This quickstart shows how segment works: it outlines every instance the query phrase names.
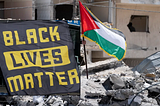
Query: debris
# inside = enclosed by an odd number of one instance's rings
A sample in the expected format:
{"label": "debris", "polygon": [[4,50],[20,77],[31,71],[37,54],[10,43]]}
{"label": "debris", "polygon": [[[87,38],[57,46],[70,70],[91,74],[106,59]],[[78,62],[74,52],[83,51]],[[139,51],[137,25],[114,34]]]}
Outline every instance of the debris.
{"label": "debris", "polygon": [[42,98],[45,96],[33,96],[33,102],[35,105],[39,105],[41,102],[43,104],[44,103],[44,99]]}
{"label": "debris", "polygon": [[[130,106],[140,106],[142,101],[142,97],[139,96],[137,96],[134,98],[134,96],[132,96],[128,99],[128,105],[130,104]],[[133,100],[133,98],[135,99]],[[132,100],[133,100],[133,101]],[[132,102],[132,103],[131,103]]]}
{"label": "debris", "polygon": [[110,76],[110,80],[113,84],[112,88],[115,89],[120,89],[125,87],[125,84],[122,80],[118,75],[113,74]]}
{"label": "debris", "polygon": [[93,91],[87,92],[88,91],[85,92],[87,97],[98,97],[102,95],[103,94],[99,91]]}
{"label": "debris", "polygon": [[115,99],[118,100],[125,100],[129,98],[129,96],[134,94],[136,92],[132,89],[121,89],[117,90],[107,90],[106,95],[111,96]]}
{"label": "debris", "polygon": [[[91,73],[89,72],[94,73],[98,71],[99,73],[99,71],[103,71],[107,69],[114,68],[121,66],[123,63],[122,61],[117,61],[117,59],[113,58],[112,59],[108,59],[106,60],[93,63],[89,64],[88,67],[88,72]],[[86,69],[85,65],[83,66],[81,66],[81,72],[84,76],[86,73]]]}

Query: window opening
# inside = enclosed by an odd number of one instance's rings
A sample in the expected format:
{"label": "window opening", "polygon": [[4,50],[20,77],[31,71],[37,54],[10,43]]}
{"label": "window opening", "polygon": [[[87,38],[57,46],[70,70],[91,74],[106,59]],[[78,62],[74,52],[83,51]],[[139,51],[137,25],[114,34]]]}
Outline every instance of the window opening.
{"label": "window opening", "polygon": [[132,32],[149,32],[149,16],[144,16],[136,15],[132,15],[128,24],[129,25],[127,25],[131,33]]}
{"label": "window opening", "polygon": [[63,19],[68,20],[72,20],[73,12],[73,5],[69,5],[65,4],[67,5],[57,5],[55,9],[56,11],[56,19],[62,20]]}

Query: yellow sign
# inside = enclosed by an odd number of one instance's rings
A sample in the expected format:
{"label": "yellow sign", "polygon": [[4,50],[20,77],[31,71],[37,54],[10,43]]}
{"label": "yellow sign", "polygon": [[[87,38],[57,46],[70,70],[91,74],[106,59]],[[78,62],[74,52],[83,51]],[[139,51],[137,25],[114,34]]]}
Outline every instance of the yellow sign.
{"label": "yellow sign", "polygon": [[41,49],[31,50],[15,51],[3,52],[5,59],[8,70],[12,70],[25,68],[32,67],[39,67],[44,68],[57,66],[61,66],[65,65],[70,64],[70,61],[68,53],[68,47],[66,46],[58,46],[60,47],[56,47]]}
{"label": "yellow sign", "polygon": [[[50,86],[54,86],[54,80],[53,82],[54,73],[52,72],[45,72],[45,74],[42,73],[44,72],[37,72],[39,73],[34,73],[34,75],[30,74],[32,73],[24,74],[24,76],[18,75],[17,75],[13,77],[8,77],[7,79],[9,86],[11,92],[13,92],[13,87],[15,88],[15,91],[19,91],[19,86],[18,88],[17,80],[20,84],[20,90],[24,90],[24,83],[26,87],[26,89],[33,88],[34,88],[35,84],[34,83],[33,77],[35,77],[38,81],[39,83],[38,84],[39,86],[37,87],[42,88],[43,86],[43,84],[41,78],[43,76],[48,76],[48,82],[45,82],[50,84]],[[68,70],[67,72],[63,71],[64,72],[57,72],[55,73],[58,78],[59,85],[67,85],[72,84],[70,85],[74,84],[77,83],[76,84],[80,83],[77,71],[76,69],[71,69],[73,70]],[[62,81],[64,80],[68,78],[66,77],[69,77],[69,81],[68,82]],[[69,75],[65,77],[61,75],[67,75],[67,74]],[[75,79],[76,82],[72,81]],[[13,80],[13,85],[11,83]],[[24,77],[24,80],[21,78]],[[30,83],[31,87],[29,85]],[[75,74],[72,74],[73,73]]]}

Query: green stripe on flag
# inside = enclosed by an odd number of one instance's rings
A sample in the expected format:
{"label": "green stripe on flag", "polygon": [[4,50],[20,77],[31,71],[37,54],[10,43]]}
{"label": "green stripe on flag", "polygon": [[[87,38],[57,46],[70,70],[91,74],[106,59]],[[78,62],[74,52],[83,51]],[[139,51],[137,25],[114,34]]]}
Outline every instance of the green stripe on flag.
{"label": "green stripe on flag", "polygon": [[125,50],[118,46],[110,42],[99,35],[96,31],[92,30],[84,32],[84,35],[91,40],[95,42],[106,52],[110,55],[114,56],[115,57],[119,60],[121,60],[123,57],[125,53]]}

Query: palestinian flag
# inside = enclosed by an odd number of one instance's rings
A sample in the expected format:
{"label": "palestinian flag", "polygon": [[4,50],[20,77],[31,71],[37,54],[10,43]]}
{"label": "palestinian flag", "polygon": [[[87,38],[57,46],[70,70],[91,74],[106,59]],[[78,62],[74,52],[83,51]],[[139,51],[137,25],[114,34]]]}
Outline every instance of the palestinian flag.
{"label": "palestinian flag", "polygon": [[118,60],[122,60],[125,56],[126,48],[126,44],[125,37],[122,32],[114,28],[114,29],[111,28],[107,26],[103,25],[103,23],[98,20],[89,10],[84,7],[80,1],[79,0],[80,13],[81,17],[82,35],[83,36],[87,39],[94,42],[99,45],[99,47],[109,55],[112,56],[116,57]]}

